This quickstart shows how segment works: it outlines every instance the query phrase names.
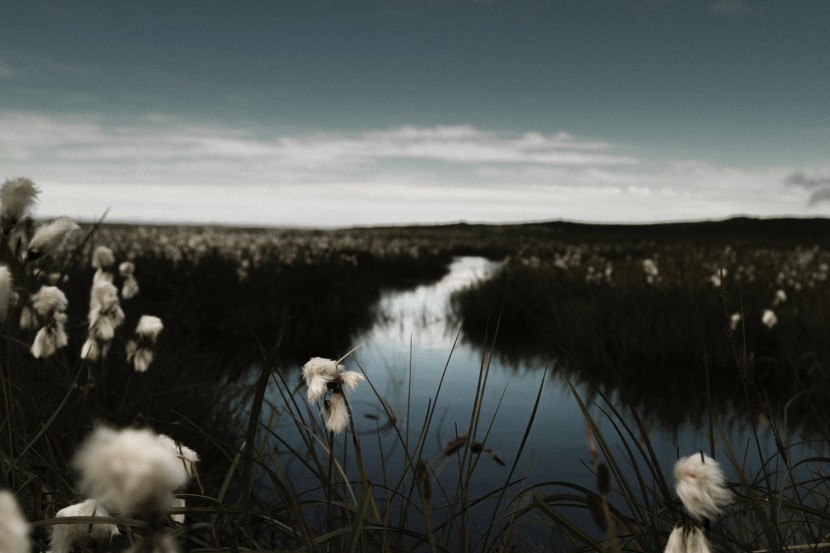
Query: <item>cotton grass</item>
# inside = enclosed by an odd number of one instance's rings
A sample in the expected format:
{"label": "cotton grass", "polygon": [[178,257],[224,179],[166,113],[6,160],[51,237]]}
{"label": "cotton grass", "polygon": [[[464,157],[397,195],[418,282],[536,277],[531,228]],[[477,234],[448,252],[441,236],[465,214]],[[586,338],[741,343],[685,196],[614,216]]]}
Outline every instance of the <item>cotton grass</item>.
{"label": "cotton grass", "polygon": [[68,318],[65,311],[69,305],[65,295],[59,288],[52,286],[42,286],[38,292],[31,296],[32,309],[43,323],[35,338],[30,350],[32,355],[36,358],[44,358],[49,357],[69,343],[64,327]]}
{"label": "cotton grass", "polygon": [[0,553],[30,553],[31,548],[30,527],[29,523],[26,519],[14,495],[10,492],[6,490],[0,490]]}
{"label": "cotton grass", "polygon": [[117,513],[150,518],[167,512],[173,500],[173,492],[185,486],[191,478],[186,466],[165,440],[160,440],[158,435],[149,430],[127,428],[120,430],[102,426],[94,430],[82,445],[74,458],[74,465],[81,474],[80,489],[105,507]]}
{"label": "cotton grass", "polygon": [[344,388],[354,390],[365,378],[362,374],[352,371],[347,371],[337,361],[319,357],[313,357],[303,367],[303,377],[307,386],[307,396],[310,403],[314,403],[325,398],[328,391],[332,391],[331,397],[324,400],[324,409],[322,413],[327,429],[336,433],[342,432],[347,426],[350,420],[348,404],[345,397]]}
{"label": "cotton grass", "polygon": [[38,228],[28,245],[26,259],[32,261],[51,254],[63,247],[72,232],[80,228],[75,222],[68,218],[60,218]]}
{"label": "cotton grass", "polygon": [[108,280],[102,279],[93,284],[90,303],[90,310],[88,316],[89,325],[87,335],[87,339],[82,347],[81,358],[95,360],[106,356],[109,350],[110,344],[115,334],[115,329],[123,323],[125,315],[119,304],[117,288]]}
{"label": "cotton grass", "polygon": [[39,190],[30,179],[21,177],[5,181],[0,190],[0,227],[4,234],[8,234],[18,223],[22,219],[27,216],[36,202]]}
{"label": "cotton grass", "polygon": [[163,329],[163,324],[160,318],[150,315],[143,315],[139,320],[133,338],[128,341],[126,348],[128,362],[132,362],[136,372],[146,372],[153,360],[154,355],[152,347],[156,342],[158,336]]}
{"label": "cotton grass", "polygon": [[[79,543],[87,539],[100,540],[108,540],[120,533],[116,525],[109,523],[68,523],[52,525],[51,542],[51,553],[70,553],[74,544]],[[56,513],[56,518],[75,517],[107,517],[111,515],[93,499],[89,499],[62,509]]]}
{"label": "cotton grass", "polygon": [[731,499],[731,495],[725,486],[726,480],[719,463],[707,455],[700,453],[679,459],[674,465],[674,474],[676,482],[676,491],[689,514],[696,520],[700,522],[715,517]]}

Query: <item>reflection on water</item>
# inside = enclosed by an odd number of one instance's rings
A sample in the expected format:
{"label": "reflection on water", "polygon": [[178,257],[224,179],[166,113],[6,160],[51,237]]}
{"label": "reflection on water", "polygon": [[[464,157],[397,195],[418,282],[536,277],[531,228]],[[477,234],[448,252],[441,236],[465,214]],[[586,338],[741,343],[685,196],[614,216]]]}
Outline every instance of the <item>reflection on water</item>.
{"label": "reflection on water", "polygon": [[[384,430],[384,412],[370,385],[361,385],[350,397],[357,432],[368,437],[380,447],[363,447],[363,454],[370,480],[403,469],[405,463],[400,441],[415,442],[431,405],[435,410],[423,454],[426,459],[439,459],[445,443],[468,432],[478,379],[484,365],[490,367],[476,440],[483,440],[507,464],[507,468],[484,458],[478,463],[472,485],[482,492],[504,485],[532,413],[534,401],[545,376],[538,411],[514,479],[526,475],[526,483],[568,482],[594,489],[594,477],[586,466],[589,458],[585,417],[567,382],[565,373],[557,367],[538,362],[518,369],[493,355],[485,364],[481,349],[457,339],[459,332],[449,320],[447,306],[450,293],[480,278],[485,278],[496,265],[482,258],[462,257],[452,263],[448,274],[437,283],[404,292],[387,294],[380,300],[380,318],[372,329],[355,340],[356,350],[343,362],[349,370],[362,370],[394,413],[403,437]],[[648,439],[663,473],[671,481],[671,467],[677,456],[710,449],[709,429],[688,425],[666,431],[655,425],[645,437],[637,431],[625,438],[625,444]],[[733,449],[741,452],[754,439],[752,428],[738,424],[715,430],[715,456],[725,460],[726,438]],[[623,441],[597,405],[588,405],[616,456],[626,459]],[[453,482],[454,463],[443,463],[442,476]],[[576,393],[583,398],[591,397],[585,385],[576,382]],[[762,442],[772,448],[773,440],[762,431]],[[725,463],[728,478],[737,479],[735,472]],[[520,485],[509,488],[512,494],[520,493]],[[298,373],[288,376],[298,381]]]}
{"label": "reflection on water", "polygon": [[[382,318],[363,339],[370,340],[356,351],[351,363],[360,364],[384,396],[391,401],[396,398],[401,409],[409,389],[411,417],[425,408],[426,402],[433,398],[445,363],[449,368],[438,403],[442,417],[434,444],[455,436],[456,429],[464,429],[469,416],[483,355],[480,348],[455,340],[458,330],[449,320],[447,310],[449,294],[479,278],[486,278],[497,266],[484,258],[462,257],[454,260],[449,272],[441,281],[406,292],[386,295],[381,302]],[[568,387],[565,378],[576,380],[577,393],[587,399],[589,391],[574,374],[565,374],[561,367],[545,366],[543,361],[536,360],[518,370],[516,366],[494,356],[489,361],[490,367],[485,414],[491,416],[498,410],[488,441],[501,455],[507,457],[516,450],[544,371],[548,369],[548,377],[529,446],[533,453],[538,474],[546,478],[579,480],[584,478],[586,470],[578,460],[587,458],[583,416]],[[710,441],[707,428],[682,422],[682,412],[664,425],[644,413],[652,426],[649,438],[668,464],[676,457],[678,448],[681,452],[707,449]],[[752,433],[744,417],[718,422],[728,433],[733,444],[745,444]],[[369,406],[373,400],[367,393],[363,399]],[[664,390],[664,403],[673,394]],[[615,398],[618,394],[611,388],[606,391]],[[683,409],[682,401],[675,401],[679,411]],[[550,472],[553,466],[557,466],[555,475]],[[409,371],[410,366],[412,370],[410,390]],[[687,419],[701,420],[697,415]]]}
{"label": "reflection on water", "polygon": [[500,264],[480,257],[458,257],[449,265],[448,272],[443,278],[432,284],[419,286],[415,289],[402,292],[387,292],[383,294],[377,310],[378,316],[376,324],[364,335],[363,339],[375,341],[413,340],[420,347],[439,347],[452,343],[453,334],[448,318],[450,297],[453,292],[471,284],[480,279],[487,279]]}

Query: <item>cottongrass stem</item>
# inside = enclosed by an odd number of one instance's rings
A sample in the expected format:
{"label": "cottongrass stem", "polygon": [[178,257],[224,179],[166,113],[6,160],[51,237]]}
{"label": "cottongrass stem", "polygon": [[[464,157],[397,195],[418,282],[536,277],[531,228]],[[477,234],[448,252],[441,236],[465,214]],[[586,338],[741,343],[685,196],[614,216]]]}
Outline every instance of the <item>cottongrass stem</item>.
{"label": "cottongrass stem", "polygon": [[158,335],[163,329],[163,324],[160,318],[150,315],[142,315],[137,325],[134,336],[126,345],[127,357],[127,362],[133,362],[135,372],[146,372],[153,360],[154,354],[152,347],[156,342]]}
{"label": "cottongrass stem", "polygon": [[0,553],[30,553],[31,549],[30,524],[26,519],[15,497],[10,491],[0,489]]}
{"label": "cottongrass stem", "polygon": [[[87,539],[98,540],[109,540],[120,533],[116,525],[109,523],[86,524],[68,523],[52,525],[51,538],[51,553],[70,553],[74,544],[82,542]],[[56,518],[73,517],[107,517],[111,515],[93,499],[87,499],[81,503],[75,504],[60,510],[56,514]]]}

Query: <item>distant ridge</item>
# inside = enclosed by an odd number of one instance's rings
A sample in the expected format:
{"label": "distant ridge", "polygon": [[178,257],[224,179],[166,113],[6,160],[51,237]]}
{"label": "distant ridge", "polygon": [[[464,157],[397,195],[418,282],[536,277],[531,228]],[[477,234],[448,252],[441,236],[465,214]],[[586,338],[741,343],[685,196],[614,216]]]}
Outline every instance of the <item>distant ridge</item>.
{"label": "distant ridge", "polygon": [[830,247],[830,218],[771,218],[736,217],[722,220],[711,221],[629,224],[584,223],[565,221],[554,221],[510,224],[458,223],[419,225],[401,225],[337,228],[247,227],[235,227],[220,225],[146,224],[104,223],[104,226],[127,228],[137,226],[150,226],[159,228],[203,230],[208,229],[227,232],[242,231],[266,232],[273,231],[285,231],[295,233],[328,233],[351,232],[393,236],[463,237],[471,243],[496,238],[509,241],[559,241],[569,243],[611,242],[620,241],[639,241],[707,244],[713,247],[729,245],[750,244],[754,247],[792,245],[808,247],[818,245]]}

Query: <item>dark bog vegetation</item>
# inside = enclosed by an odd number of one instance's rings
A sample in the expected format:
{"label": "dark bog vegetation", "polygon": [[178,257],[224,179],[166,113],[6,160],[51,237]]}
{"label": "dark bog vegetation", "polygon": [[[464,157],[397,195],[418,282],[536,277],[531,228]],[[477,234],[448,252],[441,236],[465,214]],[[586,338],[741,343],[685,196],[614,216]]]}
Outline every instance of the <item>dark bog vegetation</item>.
{"label": "dark bog vegetation", "polygon": [[[824,407],[829,399],[830,343],[826,338],[830,322],[830,252],[825,221],[737,221],[700,225],[656,226],[652,228],[586,227],[585,238],[552,251],[512,256],[493,277],[456,294],[453,299],[454,316],[464,321],[465,338],[481,346],[492,341],[496,352],[515,365],[526,359],[554,359],[574,382],[587,381],[607,391],[623,390],[645,416],[671,428],[690,421],[705,422],[711,410],[739,412],[749,421],[771,410],[782,416],[786,406],[789,425],[806,431],[826,433]],[[498,336],[492,335],[498,321]]]}
{"label": "dark bog vegetation", "polygon": [[[830,530],[826,471],[827,309],[830,224],[826,221],[731,220],[722,223],[625,227],[552,224],[351,229],[324,231],[119,226],[89,226],[77,231],[65,248],[40,260],[23,262],[5,242],[0,261],[11,269],[15,294],[0,333],[0,487],[13,491],[34,528],[35,548],[45,551],[56,511],[83,499],[70,459],[97,420],[118,426],[148,426],[198,450],[201,476],[180,497],[187,501],[184,524],[167,518],[161,523],[185,551],[375,551],[662,550],[673,526],[686,517],[672,490],[670,467],[661,466],[647,439],[650,423],[679,424],[690,419],[712,425],[731,409],[753,428],[760,415],[770,424],[777,448],[767,452],[759,436],[751,447],[723,448],[740,478],[729,485],[734,499],[706,533],[723,550],[821,549]],[[401,462],[379,474],[366,475],[363,457],[383,444],[374,434],[328,433],[299,383],[286,376],[314,355],[337,359],[374,320],[374,306],[383,291],[411,287],[440,278],[454,255],[481,255],[506,262],[494,277],[456,295],[453,305],[466,339],[517,364],[542,358],[562,380],[591,383],[591,397],[577,397],[590,429],[586,468],[599,476],[596,488],[556,480],[524,481],[522,448],[506,454],[505,478],[482,492],[469,486],[478,463],[494,462],[480,415],[490,363],[484,354],[469,423],[433,458],[424,453],[441,388],[440,381],[424,420],[409,421],[378,396],[379,427],[391,437]],[[97,246],[110,247],[114,255],[113,282],[120,290],[119,261],[133,261],[140,293],[119,300],[126,317],[101,360],[83,359],[94,270],[89,263]],[[42,359],[30,352],[38,327],[23,328],[19,322],[32,294],[52,281],[67,297],[67,346]],[[141,315],[157,315],[164,323],[149,371],[138,374],[124,352]],[[116,515],[112,520],[123,531],[106,545],[93,540],[76,545],[121,550],[161,531],[151,521]],[[282,427],[262,419],[265,402],[278,402]],[[287,455],[306,477],[287,476],[283,462]],[[761,322],[767,308],[778,317],[775,326]],[[797,429],[814,442],[807,456]],[[597,525],[586,526],[576,514],[591,513]],[[534,415],[516,432],[528,437]],[[93,520],[81,517],[70,522],[86,529]],[[297,439],[283,437],[286,425]]]}

